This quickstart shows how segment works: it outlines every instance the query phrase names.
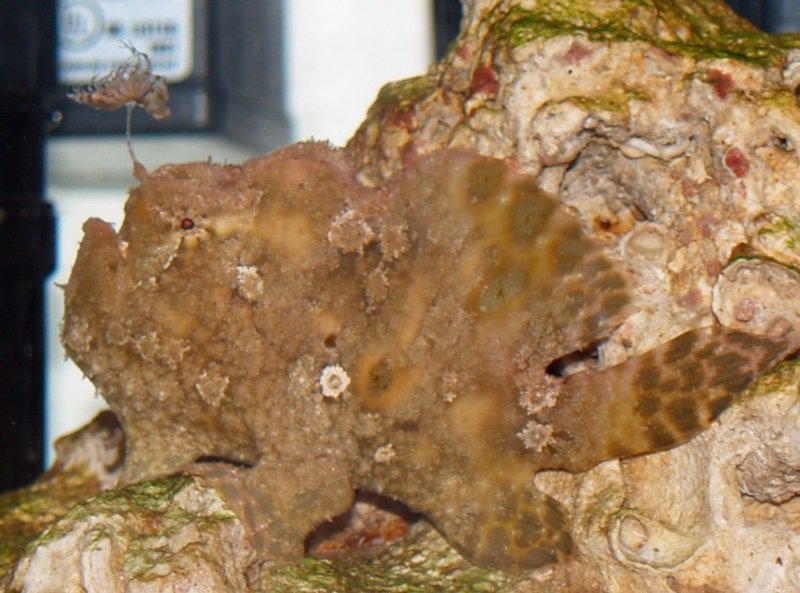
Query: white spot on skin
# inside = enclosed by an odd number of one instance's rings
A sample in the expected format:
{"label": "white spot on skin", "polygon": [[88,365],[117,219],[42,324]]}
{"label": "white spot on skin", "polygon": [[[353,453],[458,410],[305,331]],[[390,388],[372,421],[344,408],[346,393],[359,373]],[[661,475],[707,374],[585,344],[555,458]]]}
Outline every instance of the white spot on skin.
{"label": "white spot on skin", "polygon": [[522,441],[526,449],[536,452],[539,452],[551,441],[553,430],[552,426],[541,424],[530,419],[523,429],[516,434]]}
{"label": "white spot on skin", "polygon": [[376,463],[387,463],[391,461],[396,457],[396,453],[394,450],[393,445],[389,443],[378,448],[374,453],[373,458]]}
{"label": "white spot on skin", "polygon": [[446,371],[442,376],[442,399],[447,403],[451,403],[457,398],[458,394],[459,378],[456,372],[450,371]]}
{"label": "white spot on skin", "polygon": [[356,253],[361,254],[366,246],[375,239],[375,233],[365,221],[353,209],[347,209],[342,212],[332,221],[328,235],[328,241],[333,245],[345,252]]}
{"label": "white spot on skin", "polygon": [[240,296],[249,302],[254,302],[263,294],[264,282],[256,266],[238,265],[236,269],[237,273],[237,291]]}
{"label": "white spot on skin", "polygon": [[351,381],[349,376],[341,366],[337,365],[329,365],[324,368],[320,376],[319,382],[322,394],[325,398],[331,398],[335,399],[345,392]]}
{"label": "white spot on skin", "polygon": [[448,391],[443,394],[443,399],[446,403],[450,403],[454,401],[457,397],[457,393],[453,391]]}
{"label": "white spot on skin", "polygon": [[214,407],[219,407],[226,396],[227,387],[230,381],[228,377],[222,374],[220,365],[211,362],[199,377],[199,379],[195,384],[195,388],[203,400],[208,404]]}

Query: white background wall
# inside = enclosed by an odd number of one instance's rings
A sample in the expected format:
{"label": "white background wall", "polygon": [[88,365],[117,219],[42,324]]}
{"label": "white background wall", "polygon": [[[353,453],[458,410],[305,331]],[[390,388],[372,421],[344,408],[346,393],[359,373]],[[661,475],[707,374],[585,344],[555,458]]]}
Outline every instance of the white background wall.
{"label": "white background wall", "polygon": [[[343,144],[357,128],[379,89],[386,82],[423,73],[433,58],[432,2],[426,0],[285,0],[286,102],[294,140],[317,138]],[[128,182],[113,182],[115,169],[129,170],[130,164],[122,137],[93,144],[74,139],[53,140],[48,150],[50,180],[47,194],[54,206],[58,219],[58,267],[48,284],[47,357],[47,432],[49,441],[84,424],[104,405],[102,399],[95,396],[94,388],[71,362],[66,360],[57,337],[63,308],[62,290],[55,285],[65,283],[82,233],[81,224],[87,217],[96,216],[120,225]],[[248,157],[248,152],[213,141],[199,144],[195,137],[188,141],[174,137],[136,142],[137,155],[149,169],[163,163],[210,157],[218,161],[233,161]],[[92,151],[91,158],[76,158],[86,150]],[[112,171],[104,179],[97,171]]]}
{"label": "white background wall", "polygon": [[295,139],[328,139],[337,144],[343,144],[357,128],[381,86],[387,82],[424,73],[433,58],[432,2],[428,0],[289,0],[285,2],[287,42],[287,102]]}

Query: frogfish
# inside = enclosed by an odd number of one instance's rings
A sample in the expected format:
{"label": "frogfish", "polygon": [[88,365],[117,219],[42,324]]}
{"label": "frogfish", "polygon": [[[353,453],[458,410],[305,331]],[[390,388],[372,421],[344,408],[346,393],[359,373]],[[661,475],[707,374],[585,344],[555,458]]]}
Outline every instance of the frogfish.
{"label": "frogfish", "polygon": [[717,325],[691,330],[652,350],[611,366],[585,353],[609,338],[635,309],[631,274],[583,229],[585,224],[512,163],[453,148],[418,158],[380,187],[365,187],[344,152],[322,143],[301,143],[239,165],[200,163],[162,166],[132,189],[119,232],[100,219],[89,219],[68,284],[62,338],[69,356],[91,380],[121,421],[127,439],[121,484],[184,472],[205,476],[238,515],[261,560],[279,564],[300,560],[306,536],[319,524],[348,510],[357,489],[387,496],[424,515],[470,562],[514,573],[569,559],[575,554],[569,508],[535,487],[534,474],[547,468],[579,473],[605,461],[671,448],[699,434],[768,369],[798,348],[800,341],[791,329],[780,335],[755,335]]}

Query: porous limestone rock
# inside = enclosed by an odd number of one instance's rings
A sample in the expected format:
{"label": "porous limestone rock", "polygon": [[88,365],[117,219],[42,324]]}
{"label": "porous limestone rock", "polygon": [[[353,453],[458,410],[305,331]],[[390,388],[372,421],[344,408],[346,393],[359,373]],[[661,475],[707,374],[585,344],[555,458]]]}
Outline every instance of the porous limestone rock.
{"label": "porous limestone rock", "polygon": [[775,37],[758,32],[719,1],[599,2],[554,2],[531,0],[477,0],[468,2],[463,30],[445,58],[425,76],[386,85],[347,150],[359,161],[362,180],[376,184],[417,156],[451,146],[470,147],[484,154],[511,159],[576,212],[590,229],[629,264],[635,279],[638,311],[605,347],[607,357],[623,356],[621,343],[631,341],[640,352],[684,331],[711,322],[710,295],[717,276],[739,244],[750,244],[762,254],[792,266],[798,263],[797,230],[800,219],[798,144],[800,140],[800,111],[794,94],[800,78],[800,39],[794,36]]}
{"label": "porous limestone rock", "polygon": [[75,433],[62,437],[55,443],[56,461],[50,469],[30,486],[0,495],[0,589],[4,590],[12,573],[12,569],[31,541],[42,531],[76,504],[100,492],[102,488],[109,487],[117,482],[124,452],[124,437],[120,426],[112,413],[104,412],[83,428]]}
{"label": "porous limestone rock", "polygon": [[125,593],[173,590],[189,590],[240,593],[249,592],[245,569],[252,554],[239,520],[222,502],[217,492],[197,479],[181,477],[140,484],[127,489],[103,491],[117,482],[125,451],[123,432],[112,412],[103,412],[84,428],[56,441],[56,461],[46,474],[29,487],[4,495],[0,502],[0,529],[4,544],[0,558],[0,590],[33,593],[70,592]]}
{"label": "porous limestone rock", "polygon": [[[424,76],[385,87],[347,150],[360,162],[361,179],[375,185],[421,155],[451,146],[471,147],[485,154],[512,159],[573,209],[591,232],[627,263],[634,278],[636,311],[600,349],[607,361],[631,351],[643,351],[688,328],[718,321],[744,330],[781,333],[798,315],[798,258],[800,109],[796,97],[800,75],[799,37],[764,35],[734,15],[722,2],[570,2],[477,0],[465,3],[464,29],[445,59]],[[599,568],[604,592],[789,591],[799,588],[796,564],[798,435],[796,374],[790,366],[767,379],[758,397],[722,417],[722,423],[687,444],[668,451],[602,465],[578,477],[556,472],[540,472],[536,485],[559,498],[576,515],[572,531],[583,563]]]}
{"label": "porous limestone rock", "polygon": [[8,590],[29,593],[50,593],[55,591],[97,593],[140,593],[176,590],[240,593],[247,591],[246,571],[252,552],[236,515],[224,506],[217,493],[196,478],[173,478],[139,484],[124,489],[105,492],[76,506],[48,528],[17,564]]}

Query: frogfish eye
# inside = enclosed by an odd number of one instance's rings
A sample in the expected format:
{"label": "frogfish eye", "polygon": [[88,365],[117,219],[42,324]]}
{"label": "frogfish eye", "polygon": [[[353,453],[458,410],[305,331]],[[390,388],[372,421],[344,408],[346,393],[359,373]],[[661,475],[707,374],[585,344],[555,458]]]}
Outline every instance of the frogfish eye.
{"label": "frogfish eye", "polygon": [[183,218],[180,223],[180,227],[181,229],[186,231],[191,230],[195,227],[195,223],[192,219],[187,217],[188,218]]}

